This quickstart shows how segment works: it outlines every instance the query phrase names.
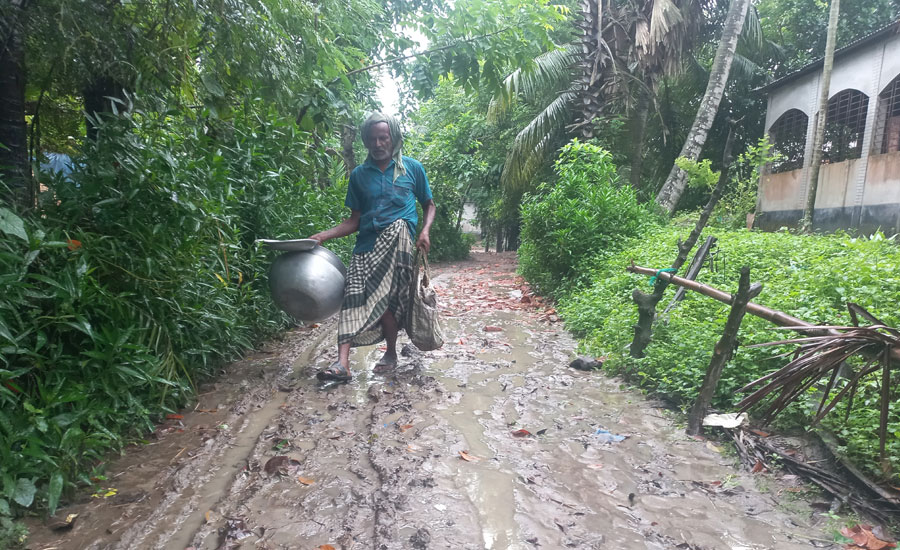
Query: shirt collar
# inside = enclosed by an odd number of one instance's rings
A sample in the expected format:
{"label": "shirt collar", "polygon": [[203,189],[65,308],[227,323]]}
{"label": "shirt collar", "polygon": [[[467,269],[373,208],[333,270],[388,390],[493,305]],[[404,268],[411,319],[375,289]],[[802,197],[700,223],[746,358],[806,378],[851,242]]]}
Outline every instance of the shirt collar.
{"label": "shirt collar", "polygon": [[[364,164],[368,165],[380,171],[380,170],[371,157],[372,156],[367,156],[366,160],[365,160]],[[385,173],[389,169],[393,167],[395,164],[393,157],[385,169]]]}

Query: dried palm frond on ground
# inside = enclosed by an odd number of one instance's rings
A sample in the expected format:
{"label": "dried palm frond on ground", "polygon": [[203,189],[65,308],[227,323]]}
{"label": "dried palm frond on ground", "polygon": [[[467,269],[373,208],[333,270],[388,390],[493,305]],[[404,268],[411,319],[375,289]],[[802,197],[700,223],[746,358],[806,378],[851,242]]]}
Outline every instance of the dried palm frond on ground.
{"label": "dried palm frond on ground", "polygon": [[[846,464],[831,455],[834,459],[810,461],[796,455],[794,451],[774,442],[767,435],[764,437],[741,428],[726,430],[733,438],[740,457],[743,463],[754,472],[773,469],[774,464],[806,479],[837,499],[840,503],[847,504],[858,513],[884,523],[888,523],[900,513],[900,499],[860,479],[851,472],[846,470]],[[814,464],[813,462],[823,463],[824,467]]]}
{"label": "dried palm frond on ground", "polygon": [[[828,376],[828,381],[823,390],[823,395],[813,422],[817,423],[845,397],[849,398],[848,413],[852,407],[852,401],[861,380],[868,375],[881,370],[881,412],[879,433],[881,458],[884,460],[891,387],[890,380],[893,348],[900,349],[900,331],[886,325],[856,304],[847,304],[855,326],[825,326],[816,328],[828,330],[828,334],[771,342],[748,347],[756,347],[789,344],[799,344],[792,361],[777,371],[758,379],[744,387],[742,391],[756,390],[737,405],[742,412],[761,403],[774,393],[779,393],[768,405],[763,417],[767,423],[791,404],[801,398],[812,387]],[[845,360],[860,354],[866,361],[856,372],[850,373],[845,382],[837,380],[845,365]],[[869,326],[858,326],[858,315],[874,323]],[[809,330],[808,326],[783,327],[798,330]],[[832,390],[842,385],[840,389],[832,398]]]}

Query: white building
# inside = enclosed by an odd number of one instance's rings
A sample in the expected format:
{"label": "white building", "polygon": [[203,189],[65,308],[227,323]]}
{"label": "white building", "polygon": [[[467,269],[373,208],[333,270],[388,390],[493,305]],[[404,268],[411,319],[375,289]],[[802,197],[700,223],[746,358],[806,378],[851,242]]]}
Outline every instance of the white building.
{"label": "white building", "polygon": [[[813,219],[817,230],[855,229],[866,234],[880,228],[888,235],[900,233],[900,19],[836,51],[830,88],[823,156]],[[784,159],[765,167],[760,181],[755,226],[766,230],[797,226],[805,208],[823,62],[818,60],[764,87],[768,95],[766,127],[776,150],[784,155]]]}

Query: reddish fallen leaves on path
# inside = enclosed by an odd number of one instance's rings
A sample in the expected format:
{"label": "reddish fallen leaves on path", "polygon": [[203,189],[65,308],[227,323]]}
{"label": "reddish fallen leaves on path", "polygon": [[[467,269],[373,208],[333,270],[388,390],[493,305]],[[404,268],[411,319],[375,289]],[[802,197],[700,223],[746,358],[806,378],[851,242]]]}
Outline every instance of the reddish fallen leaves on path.
{"label": "reddish fallen leaves on path", "polygon": [[519,430],[512,431],[511,434],[515,437],[519,437],[519,438],[531,436],[533,435],[527,430],[523,429],[519,429]]}
{"label": "reddish fallen leaves on path", "polygon": [[457,271],[448,285],[449,292],[440,296],[444,306],[442,313],[449,316],[470,312],[486,312],[502,310],[511,311],[532,311],[537,313],[543,321],[555,322],[559,320],[555,310],[546,303],[543,297],[536,295],[524,279],[517,276],[510,278],[499,263],[490,267],[474,268],[465,268]]}
{"label": "reddish fallen leaves on path", "polygon": [[315,480],[308,478],[300,476],[298,476],[297,479],[300,483],[307,486],[311,485],[315,483]]}
{"label": "reddish fallen leaves on path", "polygon": [[874,534],[872,526],[864,524],[859,524],[851,528],[845,527],[840,530],[842,535],[852,540],[852,544],[848,543],[843,547],[848,550],[882,550],[897,547],[896,543],[883,540]]}
{"label": "reddish fallen leaves on path", "polygon": [[486,332],[502,332],[503,328],[496,326],[488,325],[483,327],[483,331]]}

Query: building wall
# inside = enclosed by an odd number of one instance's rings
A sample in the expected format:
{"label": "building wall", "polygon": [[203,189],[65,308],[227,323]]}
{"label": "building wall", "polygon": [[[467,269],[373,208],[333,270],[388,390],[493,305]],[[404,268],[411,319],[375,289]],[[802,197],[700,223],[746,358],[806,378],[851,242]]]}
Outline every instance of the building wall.
{"label": "building wall", "polygon": [[[816,229],[827,230],[859,228],[864,233],[880,228],[890,233],[900,232],[900,156],[896,153],[881,154],[881,136],[875,136],[880,93],[900,72],[900,35],[894,34],[839,57],[835,61],[830,88],[831,97],[847,89],[855,89],[867,95],[869,99],[861,158],[821,165],[814,218]],[[755,226],[768,230],[798,225],[806,203],[808,177],[821,81],[821,70],[794,79],[769,92],[766,128],[771,128],[780,116],[790,109],[799,109],[808,115],[807,142],[803,168],[789,172],[770,174],[763,172],[760,183]]]}
{"label": "building wall", "polygon": [[474,203],[465,203],[464,206],[461,226],[461,232],[466,233],[480,235],[481,231],[477,219],[477,209]]}

